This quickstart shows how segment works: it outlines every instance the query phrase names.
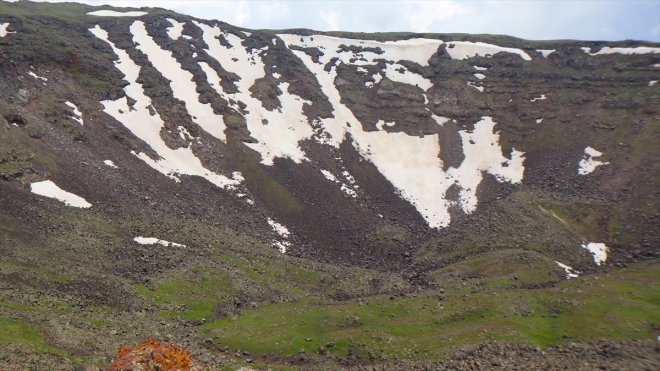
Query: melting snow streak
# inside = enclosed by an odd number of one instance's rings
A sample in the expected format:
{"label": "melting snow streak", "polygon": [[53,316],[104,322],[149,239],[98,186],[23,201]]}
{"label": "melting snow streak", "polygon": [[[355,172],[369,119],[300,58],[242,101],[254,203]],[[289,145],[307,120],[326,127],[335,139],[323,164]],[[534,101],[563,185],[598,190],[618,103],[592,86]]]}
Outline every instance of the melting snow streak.
{"label": "melting snow streak", "polygon": [[93,205],[81,197],[62,189],[53,182],[49,180],[45,181],[37,182],[31,184],[30,187],[32,193],[46,197],[56,199],[64,203],[65,205],[80,208],[89,208]]}

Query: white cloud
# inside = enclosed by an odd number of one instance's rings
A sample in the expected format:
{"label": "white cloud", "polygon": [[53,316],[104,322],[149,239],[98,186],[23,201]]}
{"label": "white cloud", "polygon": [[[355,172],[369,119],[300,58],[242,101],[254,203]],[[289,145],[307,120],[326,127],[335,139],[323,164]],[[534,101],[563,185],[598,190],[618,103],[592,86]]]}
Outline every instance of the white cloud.
{"label": "white cloud", "polygon": [[553,39],[612,40],[631,39],[660,41],[660,28],[657,17],[659,6],[658,1],[638,0],[580,0],[562,1],[560,5],[554,0],[521,1],[517,0],[367,0],[356,1],[336,0],[105,0],[49,0],[53,2],[75,1],[97,6],[105,4],[126,7],[161,7],[204,19],[217,20],[252,29],[276,29],[301,28],[372,32],[406,31],[454,33],[502,34],[529,39]]}
{"label": "white cloud", "polygon": [[[433,25],[438,22],[460,16],[468,13],[468,8],[459,4],[452,0],[433,1],[413,0],[407,0],[405,4],[406,14],[406,18],[411,29],[418,32],[431,32]],[[437,29],[432,31],[437,32]]]}
{"label": "white cloud", "polygon": [[250,15],[251,11],[249,3],[246,1],[241,1],[236,4],[236,10],[234,14],[234,21],[237,26],[244,26],[250,19]]}
{"label": "white cloud", "polygon": [[339,14],[338,12],[334,10],[329,10],[331,11],[325,11],[321,13],[321,16],[323,20],[326,24],[326,30],[331,31],[335,31],[340,30],[339,23],[338,25]]}

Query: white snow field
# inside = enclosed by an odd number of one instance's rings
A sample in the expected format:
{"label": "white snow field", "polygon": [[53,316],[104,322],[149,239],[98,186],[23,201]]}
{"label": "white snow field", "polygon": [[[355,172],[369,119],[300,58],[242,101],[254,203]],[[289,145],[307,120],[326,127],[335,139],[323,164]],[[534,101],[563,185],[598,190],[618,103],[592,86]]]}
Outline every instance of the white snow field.
{"label": "white snow field", "polygon": [[77,106],[73,103],[69,101],[65,101],[66,105],[73,109],[74,116],[72,116],[72,119],[76,121],[82,126],[84,126],[84,123],[82,118],[82,114],[79,110]]}
{"label": "white snow field", "polygon": [[112,10],[99,10],[97,11],[90,12],[86,14],[89,15],[103,17],[139,17],[148,14],[147,12],[139,11],[120,12]]}
{"label": "white snow field", "polygon": [[167,241],[152,237],[144,237],[138,236],[133,239],[133,241],[139,244],[144,245],[152,245],[159,244],[166,247],[186,247],[186,245],[181,244]]}
{"label": "white snow field", "polygon": [[151,63],[166,79],[170,80],[170,86],[173,92],[174,97],[184,102],[187,110],[195,123],[208,133],[225,142],[226,138],[224,131],[226,127],[222,116],[214,113],[210,103],[204,104],[199,101],[199,95],[196,90],[197,85],[193,80],[193,74],[182,68],[178,61],[175,59],[170,51],[164,50],[148,35],[143,21],[136,21],[131,25],[130,30],[133,35],[133,41],[137,44],[137,48],[146,54]]}
{"label": "white snow field", "polygon": [[[158,154],[159,158],[153,159],[145,153],[133,153],[139,158],[156,170],[176,181],[180,181],[177,175],[187,175],[203,177],[213,184],[221,188],[232,189],[243,180],[241,173],[235,172],[231,178],[213,172],[203,166],[190,147],[173,149],[167,146],[159,134],[165,124],[157,112],[152,116],[149,111],[151,104],[151,99],[147,97],[141,84],[136,81],[139,74],[140,68],[125,51],[116,47],[108,38],[108,33],[98,25],[90,30],[95,36],[109,44],[119,59],[114,66],[124,74],[124,79],[129,83],[124,89],[127,97],[112,101],[101,101],[105,112],[117,120]],[[129,106],[127,96],[137,101],[133,106]]]}
{"label": "white snow field", "polygon": [[67,206],[82,208],[88,208],[92,207],[92,204],[88,202],[83,198],[70,192],[63,190],[52,181],[50,180],[43,181],[31,183],[30,188],[32,193],[46,197],[55,199],[62,202]]}
{"label": "white snow field", "polygon": [[578,167],[578,175],[586,175],[594,172],[596,168],[600,166],[609,164],[609,162],[604,162],[596,160],[594,158],[602,156],[602,153],[591,147],[586,147],[584,151],[584,156],[580,161]]}
{"label": "white snow field", "polygon": [[[320,124],[326,134],[323,143],[339,147],[347,133],[351,135],[355,147],[363,157],[375,165],[399,192],[401,196],[415,206],[431,227],[437,228],[447,226],[450,221],[449,208],[452,203],[445,198],[447,190],[455,183],[461,188],[460,205],[465,212],[473,212],[477,205],[476,192],[484,171],[495,175],[499,181],[516,183],[522,180],[524,170],[522,153],[514,150],[510,159],[503,157],[498,141],[500,136],[494,131],[495,124],[489,116],[476,123],[473,131],[461,131],[466,158],[458,168],[450,168],[445,172],[439,156],[440,149],[438,135],[411,136],[401,132],[388,133],[381,124],[378,131],[366,132],[351,110],[341,103],[341,97],[334,83],[337,75],[336,65],[326,70],[325,65],[334,57],[340,58],[334,63],[349,63],[358,56],[366,60],[357,59],[353,64],[362,65],[376,65],[375,59],[384,59],[398,62],[402,57],[425,66],[442,41],[421,39],[382,43],[373,41],[360,41],[316,35],[303,37],[296,35],[279,35],[287,45],[318,48],[325,53],[319,57],[319,63],[315,63],[310,56],[299,50],[292,50],[315,75],[323,92],[332,104],[334,118],[321,120]],[[378,54],[367,52],[337,52],[340,44],[379,47],[385,52]],[[412,78],[403,73],[409,83],[414,81],[419,85],[423,78]],[[411,45],[418,46],[414,53],[406,54]],[[399,69],[398,63],[393,62],[393,66],[386,69]]]}
{"label": "white snow field", "polygon": [[582,243],[582,247],[586,249],[593,255],[593,259],[595,263],[599,266],[607,260],[607,257],[609,249],[604,243],[587,242],[589,243]]}
{"label": "white snow field", "polygon": [[[484,172],[491,173],[500,182],[518,183],[523,179],[523,153],[513,150],[508,158],[503,155],[495,125],[490,117],[484,117],[470,130],[460,131],[466,158],[460,166],[443,170],[438,135],[413,136],[400,132],[389,132],[383,127],[397,124],[381,122],[377,131],[367,132],[348,107],[343,104],[335,83],[337,64],[351,64],[361,68],[361,73],[371,73],[372,86],[385,77],[397,82],[418,86],[427,104],[426,91],[433,86],[433,82],[405,67],[400,61],[407,60],[425,66],[441,45],[448,44],[440,40],[418,39],[383,42],[348,39],[320,35],[306,36],[279,34],[286,46],[314,47],[324,53],[317,64],[303,51],[292,50],[316,77],[323,92],[332,104],[334,117],[311,122],[303,112],[304,105],[311,103],[289,91],[289,83],[281,79],[281,74],[271,73],[278,81],[280,108],[269,110],[249,92],[256,80],[266,76],[266,67],[262,59],[268,52],[270,45],[257,49],[249,49],[242,45],[247,36],[225,32],[219,27],[193,21],[202,31],[201,37],[207,46],[206,53],[220,64],[224,70],[240,77],[235,83],[236,91],[231,93],[223,91],[220,74],[210,64],[200,61],[199,65],[213,89],[226,100],[234,111],[244,117],[250,134],[258,142],[245,144],[259,153],[263,164],[273,166],[275,158],[285,158],[297,163],[309,160],[299,143],[304,140],[312,140],[338,148],[348,135],[361,156],[372,163],[397,189],[401,197],[413,204],[432,228],[446,227],[450,221],[448,208],[453,204],[445,198],[448,189],[455,184],[460,188],[459,206],[466,213],[473,212],[477,206],[476,193]],[[105,111],[119,121],[153,149],[159,157],[154,159],[143,153],[135,154],[156,170],[178,181],[177,175],[200,175],[222,188],[234,188],[242,179],[239,173],[230,178],[205,169],[189,147],[170,149],[159,136],[164,124],[158,113],[150,114],[151,103],[137,79],[140,69],[125,51],[116,47],[103,29],[96,25],[90,32],[110,45],[119,58],[115,65],[124,75],[129,84],[124,92],[137,102],[130,108],[126,98],[102,102]],[[225,126],[223,117],[214,113],[210,105],[201,103],[192,73],[182,68],[171,52],[160,47],[148,33],[142,21],[136,21],[129,27],[137,47],[169,82],[175,98],[183,101],[192,119],[202,129],[221,141],[225,141]],[[464,59],[473,56],[491,56],[498,53],[512,53],[526,60],[532,60],[523,50],[483,43],[452,42],[447,51],[453,58]],[[340,178],[324,174],[329,180],[341,186],[341,190],[356,198],[357,186],[350,175]],[[172,26],[167,28],[168,36],[175,40],[180,38],[183,24],[168,18]],[[349,46],[380,48],[383,52],[339,50],[341,44]],[[439,126],[448,119],[432,115]],[[180,130],[180,137],[190,140],[190,136]],[[378,60],[386,60],[378,72]],[[482,92],[482,86],[471,85]],[[333,57],[337,57],[333,64],[328,64]],[[486,68],[474,67],[479,72]],[[478,79],[486,76],[476,73]],[[275,46],[281,41],[274,39]]]}
{"label": "white snow field", "polygon": [[[302,140],[311,138],[314,133],[306,117],[303,113],[303,105],[312,103],[288,92],[289,84],[281,81],[277,87],[284,93],[278,97],[282,108],[271,111],[264,109],[261,101],[253,97],[249,90],[254,84],[256,80],[266,75],[265,66],[261,59],[260,54],[266,51],[267,47],[259,50],[248,50],[241,44],[243,40],[238,36],[224,32],[218,28],[195,22],[203,30],[202,37],[208,46],[207,53],[218,61],[225,70],[236,74],[241,78],[236,84],[238,92],[231,94],[221,92],[220,79],[215,71],[206,64],[199,63],[215,89],[226,99],[243,102],[247,107],[247,112],[244,116],[251,136],[258,140],[258,143],[245,143],[251,148],[260,153],[264,164],[271,165],[276,157],[288,158],[297,163],[308,159],[298,143]],[[221,44],[216,37],[222,36],[231,47],[227,47]]]}

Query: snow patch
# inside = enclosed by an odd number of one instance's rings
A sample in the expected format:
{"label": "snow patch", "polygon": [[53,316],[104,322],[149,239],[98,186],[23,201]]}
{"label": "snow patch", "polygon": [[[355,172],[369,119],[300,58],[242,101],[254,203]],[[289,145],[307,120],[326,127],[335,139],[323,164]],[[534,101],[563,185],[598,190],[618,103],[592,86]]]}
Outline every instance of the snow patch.
{"label": "snow patch", "polygon": [[115,169],[119,169],[118,168],[112,160],[104,160],[103,163],[107,166]]}
{"label": "snow patch", "polygon": [[93,205],[81,197],[62,189],[53,182],[49,180],[31,183],[30,188],[32,193],[61,201],[67,206],[82,208],[89,208]]}
{"label": "snow patch", "polygon": [[542,118],[538,118],[540,119],[536,119],[536,123],[538,124],[542,123],[544,119]]}
{"label": "snow patch", "polygon": [[478,71],[485,71],[489,68],[484,67],[476,66],[477,65],[473,66],[474,69]]}
{"label": "snow patch", "polygon": [[530,102],[534,102],[542,100],[546,100],[547,99],[546,94],[542,94],[538,97],[536,97],[530,100]]}
{"label": "snow patch", "polygon": [[658,81],[656,80],[651,80],[650,82],[649,80],[648,86],[650,87],[655,85],[655,83],[656,85]]}
{"label": "snow patch", "polygon": [[594,262],[599,266],[607,260],[607,256],[609,249],[604,243],[598,243],[590,242],[588,243],[583,243],[582,246],[583,248],[588,250],[593,256]]}
{"label": "snow patch", "polygon": [[[277,222],[270,218],[266,220],[273,230],[281,237],[287,239],[290,235],[289,230],[283,225]],[[280,253],[286,253],[287,249],[291,246],[291,243],[287,241],[283,241],[273,240],[273,245],[278,249]]]}
{"label": "snow patch", "polygon": [[320,170],[324,177],[332,182],[340,185],[340,190],[353,198],[357,198],[357,193],[355,189],[360,187],[355,184],[355,180],[348,171],[341,172],[348,184],[345,183],[340,180],[333,174],[329,170]]}
{"label": "snow patch", "polygon": [[331,172],[327,170],[321,169],[321,172],[325,178],[333,182],[339,182],[339,181]]}
{"label": "snow patch", "polygon": [[582,159],[579,163],[578,170],[578,175],[586,175],[594,172],[597,167],[600,166],[609,164],[609,162],[601,162],[593,158],[602,156],[602,153],[591,147],[586,147],[584,151],[584,155]]}
{"label": "snow patch", "polygon": [[4,37],[11,33],[17,33],[14,31],[7,31],[7,29],[10,24],[11,23],[0,23],[0,37]]}
{"label": "snow patch", "polygon": [[537,49],[536,51],[542,54],[543,56],[543,57],[547,58],[548,56],[556,51],[555,49]]}
{"label": "snow patch", "polygon": [[169,37],[173,40],[178,40],[182,35],[185,23],[178,22],[177,20],[171,18],[167,18],[168,22],[173,26],[167,28],[167,33]]}
{"label": "snow patch", "polygon": [[484,86],[479,86],[474,83],[474,82],[469,81],[468,80],[467,85],[474,88],[480,92],[483,92],[484,90]]}
{"label": "snow patch", "polygon": [[48,81],[48,78],[43,77],[39,76],[35,73],[32,71],[28,71],[27,74],[36,79],[42,81],[43,84],[46,85],[45,82]]}
{"label": "snow patch", "polygon": [[591,53],[591,48],[587,47],[581,47],[580,49],[586,53],[593,56],[599,55],[614,54],[622,54],[626,55],[641,54],[649,54],[660,53],[660,48],[654,47],[638,46],[640,47],[602,47],[599,51],[595,53]]}
{"label": "snow patch", "polygon": [[273,230],[274,231],[282,237],[284,238],[288,238],[290,234],[289,230],[283,225],[277,222],[270,218],[266,220]]}
{"label": "snow patch", "polygon": [[497,45],[480,42],[456,41],[448,42],[449,46],[446,50],[449,55],[454,59],[460,59],[462,60],[477,56],[489,57],[502,52],[510,53],[519,55],[523,60],[531,61],[531,57],[527,53],[520,49],[503,47]]}
{"label": "snow patch", "polygon": [[[108,33],[98,25],[90,30],[95,36],[109,44],[120,60],[114,63],[116,68],[124,74],[124,78],[129,84],[123,88],[127,96],[113,101],[109,100],[100,102],[104,107],[104,111],[121,123],[138,138],[143,141],[156,152],[158,158],[154,160],[145,153],[132,153],[156,170],[178,182],[180,181],[177,175],[187,175],[203,177],[213,184],[224,189],[233,189],[244,179],[239,172],[234,172],[231,178],[213,172],[205,168],[189,147],[173,149],[168,146],[159,135],[165,123],[156,111],[154,115],[150,114],[151,100],[145,93],[142,85],[137,80],[140,68],[123,49],[118,48],[108,38]],[[128,97],[136,101],[133,106],[129,106]]]}
{"label": "snow patch", "polygon": [[82,113],[80,112],[75,104],[69,101],[66,101],[65,104],[71,108],[73,109],[74,116],[71,118],[78,122],[81,126],[84,126],[84,123],[82,117]]}
{"label": "snow patch", "polygon": [[133,241],[141,245],[152,245],[159,244],[166,247],[186,247],[186,245],[181,244],[167,241],[152,237],[144,237],[138,236],[133,239]]}
{"label": "snow patch", "polygon": [[576,278],[579,276],[579,272],[575,271],[574,270],[573,268],[566,265],[557,261],[554,262],[565,271],[567,280],[568,279],[572,278]]}
{"label": "snow patch", "polygon": [[97,10],[99,11],[88,12],[87,15],[106,17],[140,17],[149,13],[141,11],[136,11],[120,12],[112,10]]}
{"label": "snow patch", "polygon": [[475,73],[474,76],[480,80],[483,80],[486,76],[483,74],[479,73]]}
{"label": "snow patch", "polygon": [[280,253],[284,254],[291,245],[290,242],[286,241],[273,241],[273,246],[277,248],[278,249]]}

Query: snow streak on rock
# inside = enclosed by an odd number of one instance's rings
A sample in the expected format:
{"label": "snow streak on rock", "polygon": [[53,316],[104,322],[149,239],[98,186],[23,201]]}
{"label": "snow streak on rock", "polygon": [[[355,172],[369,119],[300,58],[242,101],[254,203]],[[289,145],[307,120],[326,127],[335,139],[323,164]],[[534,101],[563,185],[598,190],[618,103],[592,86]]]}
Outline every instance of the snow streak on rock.
{"label": "snow streak on rock", "polygon": [[530,102],[534,102],[542,100],[546,100],[547,98],[546,94],[542,94],[538,97],[536,97],[530,100]]}
{"label": "snow streak on rock", "polygon": [[157,238],[149,237],[143,237],[139,236],[132,239],[137,243],[143,245],[150,245],[159,244],[168,247],[186,247],[186,245],[176,243],[163,240]]}
{"label": "snow streak on rock", "polygon": [[576,278],[579,276],[579,272],[575,271],[574,270],[573,268],[557,261],[554,262],[565,271],[567,280],[568,279],[572,278]]}
{"label": "snow streak on rock", "polygon": [[586,175],[594,172],[597,167],[600,166],[609,164],[609,162],[604,162],[596,160],[595,161],[595,157],[599,157],[603,154],[591,147],[586,147],[584,151],[584,155],[583,159],[579,162],[578,171],[578,175]]}
{"label": "snow streak on rock", "polygon": [[[277,222],[270,218],[266,220],[271,227],[278,235],[284,239],[288,239],[290,233],[288,229],[283,225]],[[281,253],[286,253],[287,248],[291,246],[290,242],[286,241],[280,241],[274,240],[273,245],[278,248]]]}
{"label": "snow streak on rock", "polygon": [[[151,99],[146,95],[142,86],[137,80],[140,68],[125,51],[115,46],[108,38],[108,33],[98,25],[90,30],[95,36],[109,44],[119,59],[114,66],[124,74],[124,78],[128,83],[124,90],[127,96],[114,101],[102,101],[104,111],[120,122],[138,138],[142,140],[158,154],[159,158],[154,160],[145,153],[134,154],[154,169],[171,178],[179,181],[178,175],[189,175],[202,177],[220,188],[232,189],[243,180],[239,172],[234,173],[232,178],[217,174],[205,168],[190,147],[173,149],[167,146],[160,135],[164,122],[155,110],[153,116],[150,112]],[[129,105],[129,98],[136,101],[133,105]]]}
{"label": "snow streak on rock", "polygon": [[[38,76],[35,72],[31,71],[28,71],[27,74],[35,79],[39,80],[43,83],[42,84],[46,85],[45,82],[49,81],[47,80],[49,79],[41,76]],[[30,68],[33,69],[32,65]]]}
{"label": "snow streak on rock", "polygon": [[70,192],[63,190],[53,182],[49,180],[39,182],[35,182],[30,185],[30,189],[32,193],[46,197],[56,199],[68,206],[80,208],[88,208],[92,207],[92,204],[88,202],[83,198]]}
{"label": "snow streak on rock", "polygon": [[82,113],[80,112],[75,104],[69,101],[66,101],[65,104],[71,108],[72,108],[74,115],[73,117],[72,115],[72,119],[76,121],[82,126],[84,126],[84,123],[82,117]]}

